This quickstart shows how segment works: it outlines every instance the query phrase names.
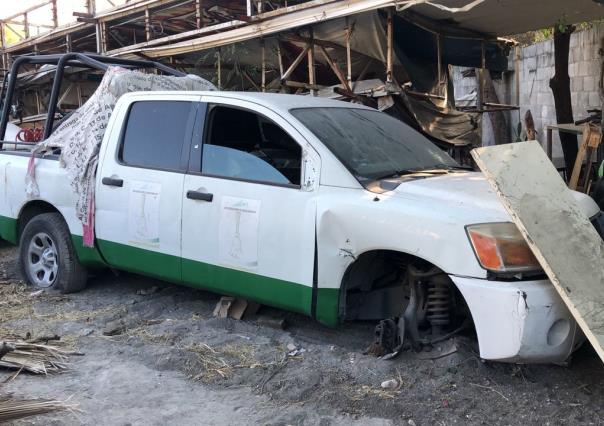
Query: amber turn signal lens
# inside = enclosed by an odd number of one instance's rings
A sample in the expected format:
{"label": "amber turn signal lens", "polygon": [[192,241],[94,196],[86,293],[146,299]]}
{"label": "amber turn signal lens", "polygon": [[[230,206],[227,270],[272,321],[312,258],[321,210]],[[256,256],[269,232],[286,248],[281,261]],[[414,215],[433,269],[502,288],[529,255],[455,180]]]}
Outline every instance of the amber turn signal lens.
{"label": "amber turn signal lens", "polygon": [[492,223],[487,224],[472,225],[467,227],[468,235],[475,253],[482,267],[489,270],[499,272],[516,272],[537,271],[541,268],[539,263],[533,254],[528,245],[514,223]]}

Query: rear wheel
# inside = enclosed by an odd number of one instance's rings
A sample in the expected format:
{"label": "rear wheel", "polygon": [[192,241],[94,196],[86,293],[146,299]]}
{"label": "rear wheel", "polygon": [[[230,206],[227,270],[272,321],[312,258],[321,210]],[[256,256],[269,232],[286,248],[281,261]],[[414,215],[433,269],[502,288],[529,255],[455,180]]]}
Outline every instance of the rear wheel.
{"label": "rear wheel", "polygon": [[26,225],[21,235],[20,244],[20,262],[23,275],[28,283],[39,288],[57,290],[63,293],[77,292],[85,287],[87,278],[87,271],[79,262],[75,253],[69,230],[61,215],[57,213],[45,213],[34,217]]}

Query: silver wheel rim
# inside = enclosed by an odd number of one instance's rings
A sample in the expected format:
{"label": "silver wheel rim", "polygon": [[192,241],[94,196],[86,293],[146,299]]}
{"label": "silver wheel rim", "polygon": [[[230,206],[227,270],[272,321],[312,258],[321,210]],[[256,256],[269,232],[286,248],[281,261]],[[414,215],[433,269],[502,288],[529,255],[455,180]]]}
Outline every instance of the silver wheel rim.
{"label": "silver wheel rim", "polygon": [[29,244],[27,254],[27,266],[30,278],[36,286],[44,288],[51,287],[56,281],[58,270],[58,256],[56,244],[50,236],[46,232],[41,232],[34,235]]}

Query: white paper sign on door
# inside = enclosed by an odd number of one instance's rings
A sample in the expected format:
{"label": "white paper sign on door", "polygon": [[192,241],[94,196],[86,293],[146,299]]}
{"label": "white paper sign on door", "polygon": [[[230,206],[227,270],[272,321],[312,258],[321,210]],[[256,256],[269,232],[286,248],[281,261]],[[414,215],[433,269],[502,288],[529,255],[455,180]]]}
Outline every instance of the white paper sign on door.
{"label": "white paper sign on door", "polygon": [[222,198],[219,231],[219,256],[221,263],[244,268],[256,268],[258,265],[258,231],[260,208],[261,204],[260,200],[247,199],[226,196]]}
{"label": "white paper sign on door", "polygon": [[132,181],[130,185],[128,225],[129,241],[133,244],[154,248],[160,247],[160,239],[159,232],[161,184],[157,183],[138,181]]}

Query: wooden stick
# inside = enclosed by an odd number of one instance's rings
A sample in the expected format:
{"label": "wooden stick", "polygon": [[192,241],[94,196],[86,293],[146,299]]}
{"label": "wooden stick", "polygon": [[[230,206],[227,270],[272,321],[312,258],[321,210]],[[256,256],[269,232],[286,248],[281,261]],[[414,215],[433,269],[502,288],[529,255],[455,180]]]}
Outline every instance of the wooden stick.
{"label": "wooden stick", "polygon": [[266,92],[266,49],[265,40],[261,38],[261,90],[262,92]]}
{"label": "wooden stick", "polygon": [[288,79],[289,77],[297,67],[302,61],[307,54],[310,48],[308,43],[303,50],[294,61],[290,66],[285,73],[282,74],[281,79],[283,81]]}
{"label": "wooden stick", "polygon": [[345,77],[337,64],[329,55],[327,51],[324,47],[320,45],[319,50],[322,54],[330,67],[341,83],[346,89],[350,91],[350,86],[349,86],[347,78]]}
{"label": "wooden stick", "polygon": [[387,82],[392,82],[393,72],[393,15],[391,7],[388,11],[387,26],[387,63],[386,78]]}

